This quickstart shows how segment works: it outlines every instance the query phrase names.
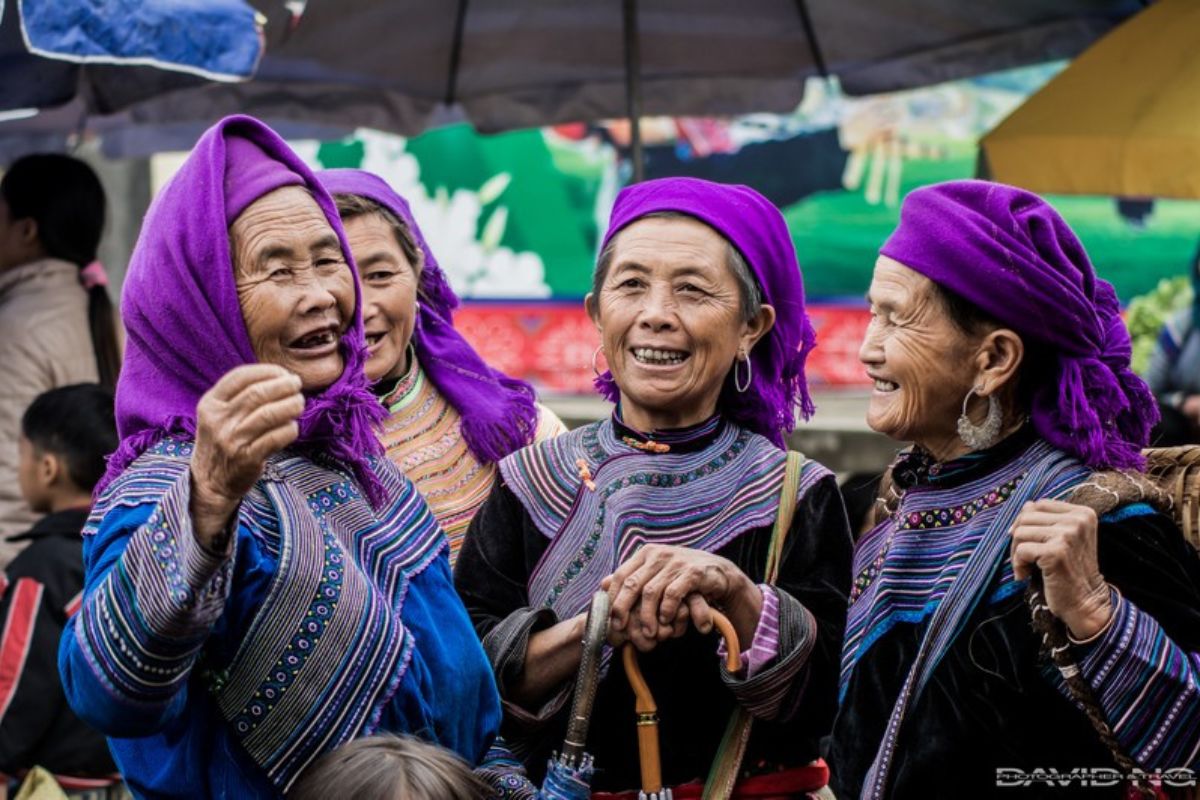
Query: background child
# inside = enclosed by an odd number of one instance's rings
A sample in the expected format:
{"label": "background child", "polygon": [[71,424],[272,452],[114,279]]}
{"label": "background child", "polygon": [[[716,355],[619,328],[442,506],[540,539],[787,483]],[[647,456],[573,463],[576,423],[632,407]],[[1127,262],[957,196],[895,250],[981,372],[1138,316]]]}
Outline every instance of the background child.
{"label": "background child", "polygon": [[336,797],[354,798],[358,800],[482,800],[490,796],[490,790],[472,772],[470,767],[452,752],[412,737],[381,735],[356,740],[319,758],[300,777],[287,796],[289,800],[325,800]]}
{"label": "background child", "polygon": [[21,421],[19,483],[22,496],[34,512],[45,515],[33,528],[8,540],[30,542],[0,576],[0,637],[0,770],[12,777],[38,764],[59,776],[108,776],[116,771],[104,738],[76,718],[66,703],[57,668],[58,645],[65,625],[80,601],[84,574],[80,531],[88,515],[92,489],[105,470],[105,456],[117,447],[112,393],[96,384],[78,384],[54,389],[38,396],[25,412]]}

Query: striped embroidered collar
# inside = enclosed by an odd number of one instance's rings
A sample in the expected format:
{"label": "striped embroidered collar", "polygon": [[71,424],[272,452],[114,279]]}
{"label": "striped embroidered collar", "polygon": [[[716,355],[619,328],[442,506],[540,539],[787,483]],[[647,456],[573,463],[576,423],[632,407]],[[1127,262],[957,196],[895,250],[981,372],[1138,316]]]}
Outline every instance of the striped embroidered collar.
{"label": "striped embroidered collar", "polygon": [[927,451],[915,446],[900,455],[893,468],[893,479],[897,488],[903,490],[926,485],[939,488],[949,488],[961,485],[989,473],[1015,458],[1029,448],[1037,438],[1036,432],[1031,424],[1027,424],[990,448],[965,454],[957,458],[941,462],[936,461]]}
{"label": "striped embroidered collar", "polygon": [[619,406],[612,414],[612,426],[615,437],[629,447],[653,454],[696,452],[709,446],[718,438],[725,426],[724,418],[720,414],[716,414],[700,423],[682,428],[660,429],[649,432],[640,431],[626,424],[622,418]]}

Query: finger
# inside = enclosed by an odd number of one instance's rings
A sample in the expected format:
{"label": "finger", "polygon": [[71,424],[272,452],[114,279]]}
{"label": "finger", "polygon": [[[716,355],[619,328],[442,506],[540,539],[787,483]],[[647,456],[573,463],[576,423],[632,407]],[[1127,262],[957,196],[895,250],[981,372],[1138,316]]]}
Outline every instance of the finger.
{"label": "finger", "polygon": [[1027,503],[1027,506],[1037,511],[1056,513],[1070,512],[1086,506],[1075,504],[1060,500],[1046,498]]}
{"label": "finger", "polygon": [[682,603],[678,608],[673,622],[668,626],[664,626],[660,627],[660,632],[669,630],[671,638],[677,638],[682,636],[686,633],[691,621],[689,609],[686,603]]}
{"label": "finger", "polygon": [[1028,541],[1035,542],[1042,542],[1047,541],[1058,536],[1061,530],[1056,526],[1035,526],[1017,525],[1009,532],[1014,546],[1019,543]]}
{"label": "finger", "polygon": [[269,457],[282,450],[294,442],[299,436],[299,424],[293,420],[265,433],[253,441],[246,449],[247,457],[260,464],[264,463]]}
{"label": "finger", "polygon": [[294,374],[281,366],[273,364],[258,363],[241,365],[231,370],[221,377],[210,390],[214,395],[226,400],[231,399],[248,386],[255,383],[277,377]]}
{"label": "finger", "polygon": [[619,628],[623,628],[630,624],[632,611],[636,604],[640,601],[642,588],[653,575],[653,570],[644,564],[639,569],[627,574],[622,579],[619,573],[614,573],[609,592],[612,599],[610,614],[610,624],[614,624]]}
{"label": "finger", "polygon": [[602,584],[607,580],[610,599],[615,599],[616,594],[625,578],[640,568],[645,558],[643,550],[639,549],[633,553],[630,557],[620,564],[614,572],[602,580]]}
{"label": "finger", "polygon": [[292,373],[287,373],[252,383],[244,387],[233,397],[227,401],[232,408],[248,413],[266,404],[300,393],[301,383],[300,377]]}
{"label": "finger", "polygon": [[680,608],[686,608],[685,604],[688,595],[700,591],[701,576],[690,570],[676,574],[663,591],[658,610],[660,623],[668,623],[676,617]]}
{"label": "finger", "polygon": [[642,589],[641,596],[637,610],[637,621],[649,635],[651,631],[655,631],[660,624],[665,625],[669,624],[673,618],[673,614],[669,616],[663,614],[660,608],[661,599],[666,586],[673,581],[673,571],[672,566],[669,562],[657,570],[656,574],[650,577]]}
{"label": "finger", "polygon": [[693,593],[687,597],[687,603],[689,614],[695,628],[700,632],[704,634],[710,633],[713,627],[711,608],[703,596],[697,593]]}
{"label": "finger", "polygon": [[607,633],[606,640],[609,645],[615,648],[619,648],[630,639],[623,630],[615,630],[610,626]]}
{"label": "finger", "polygon": [[1035,569],[1041,569],[1047,559],[1052,552],[1052,546],[1042,542],[1024,542],[1014,548],[1012,558],[1014,577],[1018,580],[1025,580],[1032,576]]}
{"label": "finger", "polygon": [[[1014,524],[1035,527],[1049,527],[1057,525],[1070,518],[1069,514],[1062,511],[1051,511],[1035,509],[1025,509],[1018,516]],[[1068,506],[1068,512],[1073,507]]]}
{"label": "finger", "polygon": [[628,632],[629,638],[639,652],[649,652],[657,646],[659,640],[654,636],[647,636],[642,633],[636,625]]}
{"label": "finger", "polygon": [[297,392],[276,400],[262,405],[240,421],[237,427],[239,434],[250,440],[257,439],[261,434],[297,420],[304,411],[306,402],[303,395]]}

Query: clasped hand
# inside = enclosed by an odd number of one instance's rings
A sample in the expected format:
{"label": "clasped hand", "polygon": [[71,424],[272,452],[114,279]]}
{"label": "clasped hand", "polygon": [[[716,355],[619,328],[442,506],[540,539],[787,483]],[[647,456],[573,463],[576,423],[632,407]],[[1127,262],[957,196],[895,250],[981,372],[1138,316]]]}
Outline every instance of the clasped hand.
{"label": "clasped hand", "polygon": [[613,573],[601,580],[601,589],[609,593],[611,600],[609,643],[617,647],[629,640],[641,652],[651,651],[659,642],[684,635],[690,623],[704,634],[712,630],[712,607],[722,608],[734,626],[743,645],[748,646],[757,625],[762,606],[762,591],[734,564],[725,558],[691,548],[651,544],[642,547]]}

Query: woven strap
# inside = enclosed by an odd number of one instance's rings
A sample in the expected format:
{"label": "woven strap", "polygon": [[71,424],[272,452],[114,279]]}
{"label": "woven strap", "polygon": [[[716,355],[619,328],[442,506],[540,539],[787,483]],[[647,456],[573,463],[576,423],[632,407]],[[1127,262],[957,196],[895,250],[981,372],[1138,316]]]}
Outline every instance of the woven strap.
{"label": "woven strap", "polygon": [[[751,732],[753,717],[739,704],[732,714],[721,741],[712,767],[705,784],[703,795],[704,800],[728,800],[736,783]],[[788,451],[778,510],[769,545],[763,581],[768,585],[774,585],[777,581],[783,549],[794,518],[797,501],[797,493],[805,458],[801,452]],[[749,649],[749,643],[743,643],[744,648]]]}

